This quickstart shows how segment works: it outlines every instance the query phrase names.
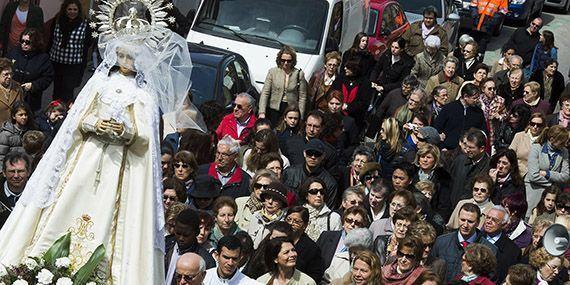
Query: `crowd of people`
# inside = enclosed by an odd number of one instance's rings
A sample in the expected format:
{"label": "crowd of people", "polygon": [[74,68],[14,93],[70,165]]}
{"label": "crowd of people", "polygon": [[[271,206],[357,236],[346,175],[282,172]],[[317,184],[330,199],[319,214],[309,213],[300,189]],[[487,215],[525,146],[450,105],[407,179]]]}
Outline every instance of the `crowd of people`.
{"label": "crowd of people", "polygon": [[[246,93],[236,94],[230,113],[213,100],[198,107],[208,130],[179,127],[171,133],[164,131],[161,149],[165,227],[165,284],[514,284],[561,284],[568,281],[569,255],[557,256],[543,248],[543,234],[554,223],[570,226],[569,156],[570,95],[559,69],[553,32],[541,30],[542,20],[536,17],[529,26],[517,29],[501,51],[502,57],[494,63],[484,63],[476,39],[463,34],[456,47],[448,42],[446,31],[434,21],[439,11],[428,6],[420,19],[379,58],[368,51],[368,35],[357,33],[352,47],[342,54],[334,50],[326,54],[322,68],[308,77],[296,66],[296,51],[285,45],[276,56],[277,66],[269,70],[259,100]],[[0,59],[0,157],[2,165],[4,191],[0,191],[0,227],[6,221],[47,146],[51,143],[73,100],[73,90],[81,83],[91,36],[79,0],[65,0],[45,50],[41,27],[31,27],[39,8],[21,0],[7,8],[2,18],[2,47],[6,58]],[[55,100],[41,111],[42,93],[53,81]]]}

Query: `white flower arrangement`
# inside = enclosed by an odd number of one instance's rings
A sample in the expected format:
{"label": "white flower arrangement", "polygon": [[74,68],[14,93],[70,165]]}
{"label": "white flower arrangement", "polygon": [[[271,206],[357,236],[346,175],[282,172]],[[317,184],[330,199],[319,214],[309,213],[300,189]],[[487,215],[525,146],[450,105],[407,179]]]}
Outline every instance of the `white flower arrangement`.
{"label": "white flower arrangement", "polygon": [[12,285],[28,285],[28,282],[24,280],[20,279],[12,283]]}
{"label": "white flower arrangement", "polygon": [[54,276],[50,271],[44,268],[37,274],[36,279],[38,280],[39,284],[44,284],[46,285],[51,284]]}
{"label": "white flower arrangement", "polygon": [[31,258],[26,258],[24,262],[25,266],[30,270],[32,270],[36,269],[39,265],[36,260],[35,260]]}
{"label": "white flower arrangement", "polygon": [[55,265],[58,268],[69,268],[71,264],[71,260],[67,257],[62,257],[57,259],[56,258]]}
{"label": "white flower arrangement", "polygon": [[[7,275],[8,274],[7,270],[5,266],[0,264],[0,277],[3,277]],[[2,285],[1,282],[0,285]]]}
{"label": "white flower arrangement", "polygon": [[65,277],[61,277],[63,278],[59,278],[56,282],[56,285],[73,285],[73,281],[69,278]]}

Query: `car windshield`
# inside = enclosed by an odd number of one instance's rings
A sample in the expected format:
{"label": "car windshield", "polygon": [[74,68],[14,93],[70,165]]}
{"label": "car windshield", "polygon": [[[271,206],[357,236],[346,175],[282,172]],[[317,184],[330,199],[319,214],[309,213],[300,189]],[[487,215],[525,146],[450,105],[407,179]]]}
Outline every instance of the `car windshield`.
{"label": "car windshield", "polygon": [[441,0],[414,0],[412,1],[399,1],[405,12],[416,14],[422,14],[425,7],[432,6],[434,6],[440,13],[441,14],[442,9],[442,5]]}
{"label": "car windshield", "polygon": [[191,78],[192,86],[191,84],[192,101],[196,106],[200,106],[202,104],[207,101],[214,100],[215,93],[216,71],[214,67],[204,65],[193,62],[192,70],[191,74]]}
{"label": "car windshield", "polygon": [[323,0],[206,0],[203,4],[193,28],[199,32],[211,34],[236,40],[280,49],[284,44],[292,46],[299,52],[313,54],[318,54],[321,44],[328,11],[328,3]]}

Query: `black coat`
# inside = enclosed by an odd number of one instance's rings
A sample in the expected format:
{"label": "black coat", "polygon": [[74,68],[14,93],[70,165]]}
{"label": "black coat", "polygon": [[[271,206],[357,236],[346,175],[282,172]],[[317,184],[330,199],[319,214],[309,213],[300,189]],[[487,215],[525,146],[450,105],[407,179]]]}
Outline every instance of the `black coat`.
{"label": "black coat", "polygon": [[[565,88],[564,76],[558,71],[556,71],[553,77],[552,85],[551,90],[551,97],[549,98],[550,108],[550,112],[553,112],[557,105],[560,97]],[[540,84],[540,98],[544,100],[544,83],[543,70],[537,70],[530,77],[529,81],[535,81]]]}
{"label": "black coat", "polygon": [[540,36],[538,32],[533,35],[530,35],[527,30],[527,27],[521,27],[516,29],[509,39],[506,45],[510,45],[511,46],[516,47],[517,53],[519,55],[523,58],[523,68],[531,64],[532,57],[536,45],[539,41]]}
{"label": "black coat", "polygon": [[474,80],[474,76],[475,68],[481,61],[478,59],[476,57],[472,65],[468,68],[467,68],[464,57],[460,55],[459,59],[458,57],[459,61],[457,68],[456,74],[461,77],[466,81],[469,81]]}
{"label": "black coat", "polygon": [[362,77],[369,78],[371,71],[375,64],[375,60],[373,55],[367,50],[353,50],[352,48],[343,53],[341,65],[339,69],[340,71],[344,71],[345,64],[349,61],[354,61],[358,62]]}
{"label": "black coat", "polygon": [[[343,84],[349,92],[358,86],[358,90],[355,97],[352,102],[348,103],[346,113],[354,119],[359,126],[363,123],[366,116],[367,110],[374,92],[368,79],[364,77],[354,80],[350,80],[346,77],[340,74],[334,81],[331,86],[328,92],[330,92],[333,90],[337,90],[343,93]],[[347,99],[345,94],[345,100]]]}
{"label": "black coat", "polygon": [[[302,135],[298,135],[286,137],[282,144],[280,143],[281,150],[283,154],[288,158],[291,166],[302,165],[304,164],[304,148],[308,142],[304,134]],[[339,172],[338,168],[340,164],[341,160],[337,151],[334,147],[327,142],[323,141],[325,148],[324,159],[322,165],[336,180],[339,176]]]}
{"label": "black coat", "polygon": [[386,51],[379,59],[371,73],[370,80],[384,87],[383,93],[386,94],[392,90],[400,87],[403,80],[407,75],[409,75],[415,63],[413,58],[403,51],[400,60],[393,64],[392,63],[392,54]]}
{"label": "black coat", "polygon": [[525,185],[523,184],[519,185],[515,185],[512,180],[513,179],[509,179],[501,185],[499,183],[495,183],[493,187],[493,191],[491,197],[491,201],[496,205],[501,205],[501,201],[506,197],[514,194],[521,193],[523,197],[526,197]]}
{"label": "black coat", "polygon": [[[12,19],[15,14],[19,4],[18,1],[14,1],[5,6],[2,16],[0,20],[0,44],[2,44],[2,50],[3,54],[6,54],[8,42],[9,42],[9,34],[11,29],[11,25]],[[39,7],[30,3],[26,23],[26,28],[35,28],[41,31],[43,30],[44,22],[43,10]]]}
{"label": "black coat", "polygon": [[309,177],[318,177],[322,179],[326,184],[327,196],[327,201],[326,203],[329,208],[333,209],[338,193],[338,188],[337,183],[335,179],[329,172],[324,169],[319,167],[310,173],[307,171],[304,164],[300,164],[286,168],[283,173],[283,183],[287,186],[293,189],[297,190],[304,181]]}
{"label": "black coat", "polygon": [[471,187],[472,179],[477,175],[484,172],[486,173],[488,170],[490,158],[485,152],[482,159],[475,164],[465,154],[461,153],[456,158],[451,165],[449,172],[452,178],[451,183],[450,195],[451,205],[456,205],[460,200],[472,198],[472,191]]}
{"label": "black coat", "polygon": [[444,105],[440,113],[432,125],[437,129],[439,133],[444,133],[446,136],[445,140],[441,143],[440,148],[455,149],[458,145],[461,134],[465,131],[472,127],[476,128],[488,133],[485,117],[481,108],[473,106],[466,108],[466,112],[464,116],[464,106],[459,99],[448,104]]}
{"label": "black coat", "polygon": [[516,133],[523,130],[517,130],[510,125],[509,122],[504,121],[500,121],[498,125],[494,128],[495,130],[495,136],[493,144],[494,144],[496,150],[503,148],[508,148],[510,145]]}
{"label": "black coat", "polygon": [[323,266],[323,261],[321,255],[321,251],[316,242],[312,240],[305,234],[303,234],[298,241],[294,246],[297,253],[297,258],[296,269],[308,275],[309,275],[318,285],[323,275],[325,270]]}
{"label": "black coat", "polygon": [[15,206],[15,202],[14,200],[7,197],[4,190],[4,185],[6,181],[6,177],[2,176],[0,178],[0,228],[2,228],[12,211]]}
{"label": "black coat", "polygon": [[[449,217],[453,209],[450,198],[451,177],[447,170],[441,167],[436,167],[433,174],[429,179],[429,181],[433,182],[435,186],[436,191],[433,196],[431,202],[431,206],[433,210],[443,217],[444,220],[449,220]],[[419,180],[419,176],[417,172],[412,184],[416,184]]]}
{"label": "black coat", "polygon": [[[208,269],[216,267],[216,262],[211,255],[206,249],[199,245],[196,244],[184,250],[179,250],[179,255],[190,252],[195,253],[202,257],[206,263],[206,269]],[[165,237],[165,251],[166,253],[164,257],[165,259],[165,274],[167,274],[176,241],[174,234],[169,236]]]}
{"label": "black coat", "polygon": [[523,98],[524,85],[522,82],[520,85],[517,89],[513,91],[510,87],[510,83],[508,81],[498,86],[497,94],[505,99],[505,105],[509,110],[512,103],[513,102],[519,99]]}
{"label": "black coat", "polygon": [[323,263],[323,268],[328,268],[331,264],[333,258],[337,247],[342,235],[342,230],[338,231],[326,231],[322,232],[316,243],[321,250],[321,254]]}
{"label": "black coat", "polygon": [[27,96],[36,96],[41,95],[42,92],[49,87],[53,80],[54,72],[48,53],[38,52],[25,53],[19,48],[11,50],[7,57],[13,61],[13,79],[21,84],[32,82],[32,88]]}
{"label": "black coat", "polygon": [[497,267],[495,273],[495,277],[493,278],[496,284],[502,284],[507,274],[508,268],[512,265],[519,263],[521,258],[521,251],[519,247],[503,233],[494,245],[496,246],[497,250],[496,259],[497,257]]}

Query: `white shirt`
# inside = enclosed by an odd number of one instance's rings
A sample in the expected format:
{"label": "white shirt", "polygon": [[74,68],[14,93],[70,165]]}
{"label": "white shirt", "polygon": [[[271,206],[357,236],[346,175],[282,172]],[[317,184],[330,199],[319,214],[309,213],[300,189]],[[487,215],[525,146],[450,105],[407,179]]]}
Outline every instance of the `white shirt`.
{"label": "white shirt", "polygon": [[498,240],[503,235],[500,233],[496,235],[492,237],[492,236],[487,235],[486,239],[490,242],[490,243],[495,244]]}
{"label": "white shirt", "polygon": [[25,11],[21,11],[19,6],[16,11],[16,15],[19,21],[23,24],[25,24],[27,21],[27,17],[29,9]]}
{"label": "white shirt", "polygon": [[249,285],[259,285],[262,284],[256,281],[250,278],[237,269],[236,273],[229,279],[224,279],[220,277],[217,272],[217,268],[211,268],[206,271],[206,275],[203,284],[206,285],[219,285],[217,284],[232,285],[242,284]]}
{"label": "white shirt", "polygon": [[178,251],[178,247],[177,242],[174,246],[167,273],[165,283],[167,285],[172,284],[173,279],[176,271],[176,263],[180,256]]}

